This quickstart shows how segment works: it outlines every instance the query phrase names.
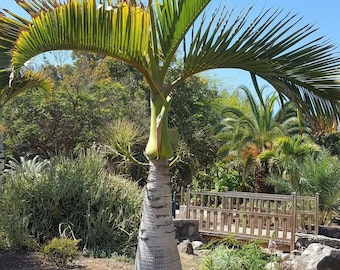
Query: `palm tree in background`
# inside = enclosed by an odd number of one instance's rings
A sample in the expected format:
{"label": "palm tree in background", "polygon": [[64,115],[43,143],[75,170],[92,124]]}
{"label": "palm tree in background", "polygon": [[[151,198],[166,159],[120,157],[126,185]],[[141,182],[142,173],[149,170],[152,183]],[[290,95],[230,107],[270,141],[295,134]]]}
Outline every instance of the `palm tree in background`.
{"label": "palm tree in background", "polygon": [[[172,149],[169,138],[168,117],[172,92],[187,78],[200,72],[217,68],[237,68],[248,70],[255,79],[258,75],[278,89],[280,98],[293,100],[304,113],[314,116],[321,115],[339,115],[339,83],[336,79],[340,59],[333,55],[334,45],[319,39],[303,43],[301,42],[315,31],[311,25],[296,27],[300,19],[290,14],[284,14],[282,10],[272,10],[264,11],[248,24],[251,8],[242,11],[233,20],[233,13],[224,8],[220,8],[211,15],[203,12],[212,0],[170,0],[158,1],[148,0],[147,4],[131,0],[121,1],[103,0],[99,1],[93,0],[27,0],[17,2],[31,17],[30,21],[14,16],[9,12],[0,18],[0,27],[11,27],[16,24],[20,24],[20,29],[14,30],[9,38],[12,46],[10,68],[17,72],[27,60],[43,52],[62,49],[88,51],[107,55],[128,63],[141,73],[149,86],[150,96],[150,132],[145,154],[149,161],[149,173],[145,193],[135,265],[135,269],[182,269],[175,239],[175,230],[171,213],[171,185],[169,179],[169,161],[172,157]],[[165,79],[181,46],[182,55],[182,68],[177,78],[169,84]],[[4,34],[0,34],[0,40],[4,40]]]}
{"label": "palm tree in background", "polygon": [[273,147],[262,152],[259,156],[259,162],[268,164],[270,168],[270,176],[267,181],[279,188],[287,188],[283,190],[278,190],[279,193],[287,193],[296,192],[300,195],[306,195],[303,193],[304,187],[309,183],[304,182],[304,178],[301,172],[301,166],[307,156],[315,155],[321,151],[321,147],[312,141],[308,135],[305,134],[301,135],[296,135],[291,137],[283,136],[276,138],[273,142]]}
{"label": "palm tree in background", "polygon": [[259,163],[259,157],[264,152],[271,152],[273,147],[273,143],[279,138],[287,136],[302,135],[311,133],[307,123],[303,121],[301,113],[297,110],[296,106],[291,102],[282,103],[280,108],[277,107],[279,99],[277,93],[272,93],[264,98],[265,87],[260,89],[255,85],[257,95],[253,96],[252,92],[247,88],[243,86],[239,87],[246,95],[250,108],[250,112],[245,112],[240,109],[232,107],[228,107],[223,111],[224,117],[219,127],[217,136],[221,144],[219,151],[221,156],[227,160],[233,158],[242,164],[242,187],[248,186],[247,179],[249,176],[254,182],[256,192],[272,192],[273,190],[263,181],[268,173],[268,159],[263,159]]}
{"label": "palm tree in background", "polygon": [[248,88],[242,86],[238,88],[244,91],[247,97],[247,100],[250,106],[250,113],[246,113],[237,108],[231,107],[227,107],[222,113],[226,116],[222,121],[222,127],[218,133],[218,137],[225,142],[221,147],[220,151],[227,154],[229,150],[237,150],[240,156],[244,153],[244,150],[247,146],[254,145],[250,148],[255,148],[260,152],[269,147],[271,142],[274,138],[283,134],[284,132],[279,122],[278,122],[280,115],[275,113],[275,105],[278,100],[278,96],[274,93],[263,99],[263,92],[265,88],[262,88],[257,96],[261,102],[259,104]]}
{"label": "palm tree in background", "polygon": [[257,102],[251,91],[247,88],[243,86],[239,88],[246,94],[250,109],[249,113],[243,111],[237,108],[227,107],[223,112],[226,117],[222,121],[222,128],[217,135],[222,144],[219,150],[221,155],[225,157],[229,156],[229,158],[234,155],[242,167],[242,181],[241,185],[244,187],[249,186],[246,179],[250,176],[254,181],[253,185],[256,192],[270,192],[264,181],[267,168],[266,164],[261,164],[257,162],[257,157],[264,151],[271,148],[273,140],[278,137],[283,136],[285,130],[279,121],[284,110],[285,105],[276,113],[275,106],[278,101],[278,96],[275,92],[263,99],[263,93],[265,88],[258,89],[257,96],[260,102]]}

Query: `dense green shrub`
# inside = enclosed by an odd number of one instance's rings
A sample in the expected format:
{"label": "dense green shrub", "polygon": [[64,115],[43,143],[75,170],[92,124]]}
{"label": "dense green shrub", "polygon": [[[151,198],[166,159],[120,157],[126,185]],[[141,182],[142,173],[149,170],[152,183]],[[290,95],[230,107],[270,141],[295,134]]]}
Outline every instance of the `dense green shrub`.
{"label": "dense green shrub", "polygon": [[90,250],[95,250],[109,254],[113,252],[120,254],[132,252],[137,241],[138,225],[140,221],[141,193],[137,185],[121,177],[108,175],[105,169],[105,159],[94,151],[90,151],[86,154],[82,153],[77,159],[60,158],[52,162],[51,166],[34,178],[29,178],[20,172],[7,175],[0,198],[0,227],[6,235],[11,248],[15,250],[22,249],[30,249],[37,250],[41,244],[45,244],[50,240],[59,235],[58,228],[61,223],[69,225],[74,233],[76,239],[81,239],[81,246]]}
{"label": "dense green shrub", "polygon": [[57,238],[55,237],[42,248],[42,252],[43,254],[47,259],[49,261],[64,269],[67,265],[69,263],[78,258],[79,258],[80,254],[78,250],[78,240],[76,240],[65,238]]}
{"label": "dense green shrub", "polygon": [[335,132],[337,133],[330,133],[332,134],[326,133],[319,134],[314,137],[315,141],[320,145],[325,147],[330,151],[331,155],[334,155],[340,158],[340,132]]}
{"label": "dense green shrub", "polygon": [[221,192],[223,192],[227,190],[230,191],[238,191],[240,184],[242,181],[240,174],[235,169],[228,167],[226,163],[220,161],[215,163],[211,170],[212,175],[215,186],[215,190]]}
{"label": "dense green shrub", "polygon": [[204,257],[203,257],[201,262],[200,269],[205,270],[223,270],[227,269],[232,270],[257,270],[264,269],[268,261],[266,259],[264,254],[259,246],[253,243],[248,243],[250,244],[245,244],[240,247],[234,246],[230,246],[226,244],[219,244]]}
{"label": "dense green shrub", "polygon": [[332,156],[328,150],[326,151],[322,151],[316,158],[312,155],[308,156],[304,162],[301,171],[306,183],[308,184],[304,195],[314,196],[317,191],[319,194],[319,210],[320,208],[319,218],[321,223],[326,224],[330,223],[333,217],[340,216],[340,180],[339,176],[340,172],[340,162],[338,156]]}

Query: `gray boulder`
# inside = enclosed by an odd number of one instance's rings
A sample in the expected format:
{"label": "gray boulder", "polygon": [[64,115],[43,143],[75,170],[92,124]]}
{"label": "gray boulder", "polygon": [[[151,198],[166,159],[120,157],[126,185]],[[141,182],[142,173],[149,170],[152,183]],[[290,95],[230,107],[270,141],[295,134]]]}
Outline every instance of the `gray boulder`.
{"label": "gray boulder", "polygon": [[295,236],[295,244],[296,248],[300,250],[304,250],[306,248],[312,243],[317,243],[338,249],[340,248],[340,239],[332,238],[320,235],[306,234],[300,233],[296,233]]}
{"label": "gray boulder", "polygon": [[202,248],[204,245],[202,241],[193,241],[191,242],[194,250],[196,250]]}
{"label": "gray boulder", "polygon": [[301,256],[297,258],[297,265],[305,270],[340,270],[340,250],[327,246],[317,243],[312,243],[302,252]]}
{"label": "gray boulder", "polygon": [[190,240],[185,240],[177,245],[179,252],[190,254],[194,254],[194,250],[192,244]]}

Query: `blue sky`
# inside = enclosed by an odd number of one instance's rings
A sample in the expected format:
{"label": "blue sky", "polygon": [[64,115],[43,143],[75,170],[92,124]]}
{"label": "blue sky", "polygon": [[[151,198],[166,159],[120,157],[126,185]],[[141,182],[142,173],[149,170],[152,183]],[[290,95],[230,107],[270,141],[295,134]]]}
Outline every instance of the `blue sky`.
{"label": "blue sky", "polygon": [[[298,14],[302,19],[300,26],[312,23],[317,30],[313,37],[317,38],[323,36],[327,39],[331,40],[337,47],[336,52],[340,54],[340,0],[262,0],[214,0],[214,6],[217,6],[221,3],[226,4],[229,9],[236,7],[236,10],[240,10],[244,7],[253,6],[253,12],[255,15],[260,13],[262,9],[275,8],[284,9],[284,15],[290,11],[294,14]],[[240,85],[244,85],[251,89],[253,89],[249,73],[244,71],[228,69],[215,71],[210,73],[220,81],[225,88],[236,87]],[[260,86],[264,86],[269,85],[265,82],[260,80],[259,82]],[[268,91],[273,91],[269,86]]]}
{"label": "blue sky", "polygon": [[[236,12],[239,11],[244,7],[254,6],[252,13],[257,14],[263,9],[274,8],[284,9],[285,13],[289,12],[296,13],[303,18],[300,26],[309,23],[313,23],[318,30],[313,36],[314,37],[324,36],[339,47],[335,50],[340,53],[340,0],[213,0],[210,8],[213,9],[217,7],[221,4],[225,4],[229,10],[234,7],[236,8]],[[242,84],[252,89],[252,85],[248,73],[235,70],[226,69],[212,72],[212,77],[216,77],[221,83],[222,87],[236,87]],[[26,14],[16,3],[15,0],[0,0],[0,8],[5,8],[21,15]],[[267,84],[264,82],[260,82],[260,87]]]}

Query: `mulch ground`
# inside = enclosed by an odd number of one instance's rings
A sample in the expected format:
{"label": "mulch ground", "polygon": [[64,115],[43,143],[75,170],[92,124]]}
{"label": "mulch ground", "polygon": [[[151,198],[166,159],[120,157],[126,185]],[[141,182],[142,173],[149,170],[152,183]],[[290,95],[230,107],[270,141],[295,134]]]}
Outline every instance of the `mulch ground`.
{"label": "mulch ground", "polygon": [[37,253],[18,252],[14,253],[5,251],[0,251],[0,269],[3,270],[19,269],[32,270],[54,270],[55,268],[54,266],[48,265],[42,260],[41,256]]}
{"label": "mulch ground", "polygon": [[[0,270],[63,270],[45,261],[41,255],[37,252],[16,252],[14,253],[0,250]],[[112,258],[101,258],[81,257],[80,259],[75,261],[76,262],[65,269],[70,270],[134,270],[134,262],[128,262],[122,261]],[[180,252],[181,259],[183,270],[199,270],[199,260],[200,256],[196,255],[192,255]]]}

